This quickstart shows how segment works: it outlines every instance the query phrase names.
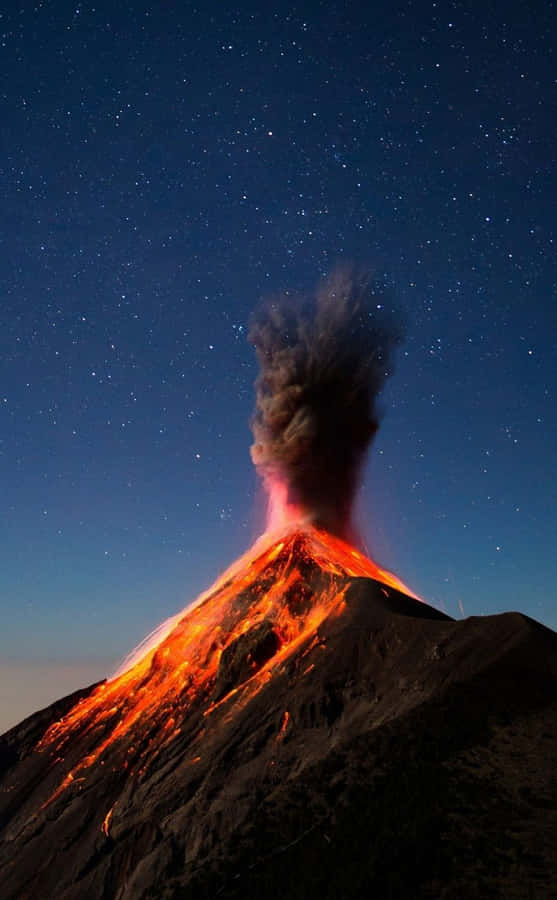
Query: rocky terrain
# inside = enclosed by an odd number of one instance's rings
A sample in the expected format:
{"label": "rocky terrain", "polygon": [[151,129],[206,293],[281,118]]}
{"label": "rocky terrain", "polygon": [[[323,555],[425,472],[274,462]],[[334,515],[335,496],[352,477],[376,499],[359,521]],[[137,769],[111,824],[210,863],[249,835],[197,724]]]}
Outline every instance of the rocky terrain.
{"label": "rocky terrain", "polygon": [[150,654],[115,681],[87,688],[34,715],[0,738],[0,877],[2,899],[113,900],[236,898],[348,900],[370,896],[385,898],[501,898],[521,900],[557,897],[557,634],[518,612],[456,621],[398,589],[380,569],[374,578],[369,563],[340,543],[315,533],[296,533],[235,568]]}

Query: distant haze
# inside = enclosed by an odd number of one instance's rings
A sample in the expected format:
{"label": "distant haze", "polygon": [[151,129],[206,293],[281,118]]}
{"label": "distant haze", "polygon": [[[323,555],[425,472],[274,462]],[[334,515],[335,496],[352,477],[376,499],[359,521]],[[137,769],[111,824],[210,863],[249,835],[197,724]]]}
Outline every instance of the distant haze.
{"label": "distant haze", "polygon": [[92,659],[83,661],[73,660],[38,661],[34,660],[0,661],[0,734],[17,724],[29,715],[70,693],[104,678],[112,673],[117,662],[112,659]]}

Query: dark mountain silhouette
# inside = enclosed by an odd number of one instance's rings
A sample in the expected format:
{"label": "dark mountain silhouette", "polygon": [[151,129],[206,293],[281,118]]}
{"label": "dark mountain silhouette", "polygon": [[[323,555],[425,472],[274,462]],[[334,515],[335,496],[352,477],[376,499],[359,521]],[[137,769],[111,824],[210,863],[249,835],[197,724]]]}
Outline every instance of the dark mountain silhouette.
{"label": "dark mountain silhouette", "polygon": [[309,527],[245,557],[223,577],[205,599],[176,622],[170,634],[118,679],[82,690],[27,719],[0,738],[0,880],[2,898],[137,900],[145,898],[265,898],[269,900],[361,898],[556,898],[557,820],[557,635],[524,615],[513,613],[456,621],[403,592],[395,580],[341,541]]}

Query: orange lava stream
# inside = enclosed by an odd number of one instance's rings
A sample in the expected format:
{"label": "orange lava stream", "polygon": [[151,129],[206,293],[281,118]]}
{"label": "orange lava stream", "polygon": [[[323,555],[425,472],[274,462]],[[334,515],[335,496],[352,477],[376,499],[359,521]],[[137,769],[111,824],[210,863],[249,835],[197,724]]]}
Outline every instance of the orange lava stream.
{"label": "orange lava stream", "polygon": [[[235,696],[234,706],[240,708],[280,669],[295,650],[311,640],[324,618],[342,609],[344,590],[342,581],[346,576],[371,578],[410,595],[415,596],[397,577],[381,568],[345,542],[311,526],[306,526],[303,531],[286,532],[278,541],[276,534],[265,535],[220,577],[210,590],[176,619],[171,631],[124,672],[98,687],[49,728],[37,748],[49,752],[61,763],[71,738],[84,738],[92,749],[67,773],[54,793],[43,806],[48,805],[85,770],[101,759],[109,748],[116,748],[123,737],[133,735],[134,746],[122,745],[124,767],[139,773],[163,745],[180,733],[181,724],[194,703],[200,704],[205,719]],[[254,673],[219,699],[211,701],[222,654],[238,637],[264,621],[270,622],[280,642],[278,649],[260,669],[254,663]],[[332,577],[324,580],[326,587],[313,596],[301,573],[303,561],[313,563]],[[309,601],[297,608],[288,598],[309,597]],[[288,727],[287,712],[282,726]],[[108,831],[109,813],[104,824]]]}

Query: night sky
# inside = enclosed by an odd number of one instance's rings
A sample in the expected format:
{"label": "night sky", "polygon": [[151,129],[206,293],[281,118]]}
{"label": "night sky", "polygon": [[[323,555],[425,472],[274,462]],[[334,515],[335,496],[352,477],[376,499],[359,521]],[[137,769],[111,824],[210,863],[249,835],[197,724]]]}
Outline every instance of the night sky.
{"label": "night sky", "polygon": [[1,118],[1,538],[0,729],[49,701],[107,673],[155,625],[184,606],[253,541],[263,527],[263,499],[249,455],[256,361],[246,336],[250,314],[262,298],[286,289],[307,290],[338,263],[349,259],[371,267],[406,318],[407,335],[383,398],[384,418],[367,466],[358,509],[370,554],[430,602],[456,617],[518,609],[555,628],[557,427],[554,412],[557,325],[554,217],[555,106],[552,4],[437,2],[261,4],[49,3],[10,5],[0,19],[3,70]]}

